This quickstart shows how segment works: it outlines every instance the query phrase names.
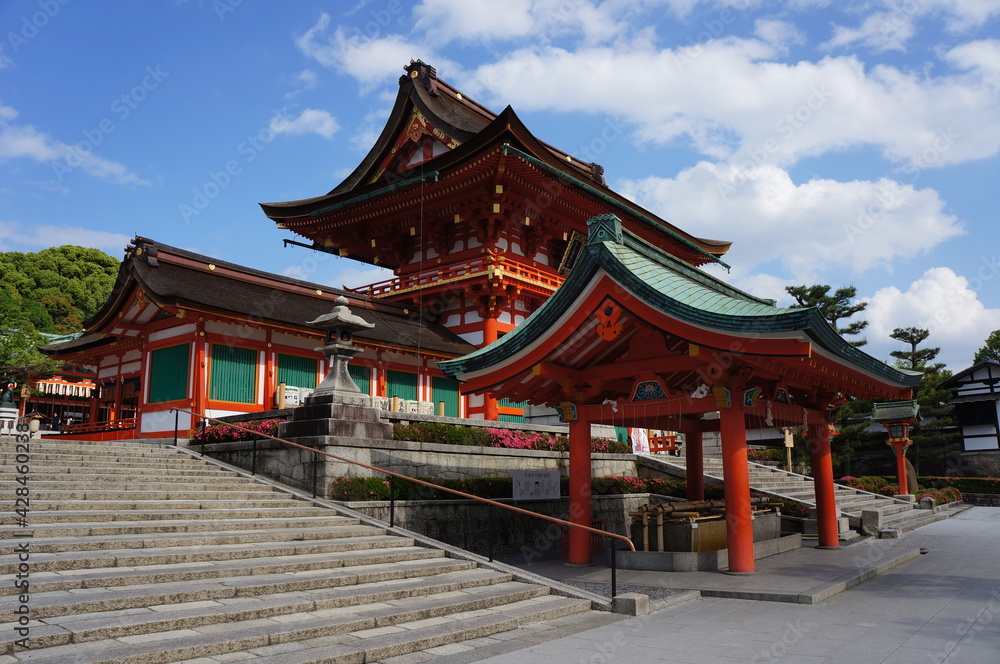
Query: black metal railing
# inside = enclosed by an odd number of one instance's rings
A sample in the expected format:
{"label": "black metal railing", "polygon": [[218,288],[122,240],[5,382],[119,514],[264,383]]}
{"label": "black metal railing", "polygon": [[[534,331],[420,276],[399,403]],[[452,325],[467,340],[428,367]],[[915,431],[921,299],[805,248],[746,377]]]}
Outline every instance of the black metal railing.
{"label": "black metal railing", "polygon": [[[611,542],[611,600],[617,595],[616,555],[617,541],[624,541],[631,552],[636,551],[631,539],[625,536],[592,527],[553,517],[485,498],[385,469],[336,455],[335,454],[283,439],[227,422],[190,410],[174,407],[175,418],[174,445],[177,444],[179,433],[179,414],[183,412],[205,421],[211,421],[241,430],[251,435],[251,474],[256,475],[258,448],[258,439],[262,438],[312,452],[313,456],[311,484],[311,493],[313,498],[318,497],[318,468],[321,455],[327,457],[387,475],[390,483],[390,528],[395,528],[395,499],[394,482],[397,478],[433,489],[439,490],[488,505],[488,531],[493,534],[493,508],[497,507],[544,520],[569,528],[575,528],[610,538]],[[494,562],[494,537],[488,538],[488,561]],[[206,442],[203,437],[200,442],[202,456],[204,456]]]}

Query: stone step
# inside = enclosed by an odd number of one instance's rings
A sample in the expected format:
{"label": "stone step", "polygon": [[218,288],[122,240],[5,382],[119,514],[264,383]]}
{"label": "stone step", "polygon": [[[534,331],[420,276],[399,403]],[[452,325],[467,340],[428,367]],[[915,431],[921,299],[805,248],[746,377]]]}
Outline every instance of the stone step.
{"label": "stone step", "polygon": [[[214,601],[186,602],[134,610],[107,611],[82,618],[78,616],[50,617],[44,621],[46,625],[72,629],[72,642],[77,643],[195,628],[226,623],[260,620],[287,622],[314,618],[312,613],[352,607],[350,612],[357,613],[361,605],[378,602],[397,602],[411,598],[423,598],[420,609],[427,614],[434,614],[434,604],[454,609],[485,608],[500,601],[517,601],[542,594],[543,590],[535,586],[530,594],[524,590],[524,584],[514,584],[504,575],[484,574],[482,570],[468,569],[442,570],[431,570],[431,576],[418,577],[419,570],[405,569],[383,583],[361,582],[328,589],[279,593],[267,596],[242,598],[223,602]],[[49,647],[63,645],[67,640],[65,632],[54,631],[38,646]],[[455,603],[455,595],[460,595],[462,599]]]}
{"label": "stone step", "polygon": [[[31,600],[31,616],[39,620],[67,616],[75,616],[187,603],[218,602],[235,598],[301,594],[314,590],[350,587],[336,596],[356,596],[351,602],[388,601],[433,588],[430,592],[448,592],[470,585],[499,583],[510,580],[510,576],[483,569],[470,569],[472,564],[441,559],[430,566],[421,561],[301,571],[294,574],[283,573],[125,586],[110,588],[101,587],[77,591],[60,591],[33,593]],[[13,610],[2,610],[0,614],[0,621],[17,620]],[[418,579],[400,590],[393,581],[411,578]],[[531,586],[539,592],[548,592],[540,586]]]}
{"label": "stone step", "polygon": [[[305,554],[230,561],[226,560],[176,565],[150,565],[134,567],[88,568],[42,572],[32,570],[31,585],[32,592],[47,592],[116,587],[262,574],[291,574],[307,570],[322,569],[326,570],[367,565],[383,565],[411,561],[434,561],[433,565],[448,565],[471,566],[468,562],[445,559],[442,551],[424,547],[404,546],[325,553],[309,555]],[[0,586],[0,595],[17,594],[17,588],[12,584]]]}
{"label": "stone step", "polygon": [[[28,486],[32,496],[41,496],[45,499],[52,500],[64,497],[71,499],[82,499],[74,494],[87,494],[83,498],[93,497],[99,499],[116,498],[115,494],[124,494],[127,498],[139,492],[153,497],[183,493],[204,493],[221,494],[228,492],[249,494],[264,493],[282,493],[277,489],[265,484],[247,485],[246,483],[220,482],[213,480],[192,480],[185,478],[176,482],[166,482],[152,481],[148,478],[127,478],[114,482],[99,482],[80,484],[67,480],[57,482],[29,480]],[[20,484],[13,481],[5,482],[0,479],[0,495],[10,495]]]}
{"label": "stone step", "polygon": [[[35,465],[29,463],[31,479],[44,478],[63,479],[67,476],[104,476],[111,482],[119,476],[145,477],[152,473],[158,478],[168,477],[173,478],[241,478],[239,474],[233,471],[208,465],[181,466],[168,468],[146,469],[139,467],[120,465],[59,465]],[[0,474],[6,477],[21,475],[16,471],[15,464],[0,467]]]}
{"label": "stone step", "polygon": [[37,513],[52,510],[115,510],[124,511],[169,509],[182,510],[258,508],[287,507],[304,504],[301,500],[294,496],[275,493],[272,498],[264,498],[256,495],[253,500],[238,500],[231,496],[226,499],[211,500],[207,499],[172,500],[168,499],[154,500],[131,500],[109,501],[82,500],[76,501],[31,501],[32,520]]}
{"label": "stone step", "polygon": [[[429,597],[405,598],[388,605],[376,605],[353,610],[342,608],[320,609],[313,613],[294,614],[275,620],[261,619],[213,624],[192,628],[65,645],[19,654],[19,661],[41,664],[64,664],[68,661],[81,664],[158,664],[192,658],[245,652],[257,663],[350,662],[357,664],[376,661],[461,640],[477,638],[515,629],[522,625],[588,610],[589,602],[548,595],[536,596],[516,601],[495,603],[492,597],[477,598],[474,589],[461,592],[468,597],[441,598]],[[463,606],[482,607],[455,611]]]}
{"label": "stone step", "polygon": [[[181,547],[161,547],[151,546],[145,549],[103,550],[93,552],[90,556],[82,557],[75,551],[31,554],[31,571],[56,571],[72,569],[143,566],[148,565],[173,565],[211,561],[250,559],[268,556],[283,556],[406,546],[414,546],[414,539],[387,535],[366,537],[355,537],[313,542],[268,542],[251,545],[241,544]],[[0,574],[14,574],[17,565],[16,554],[0,555]]]}
{"label": "stone step", "polygon": [[[591,601],[552,595],[546,586],[514,581],[512,576],[386,531],[383,524],[339,513],[173,449],[112,444],[70,444],[54,441],[32,446],[30,466],[31,497],[30,528],[23,528],[13,510],[0,514],[0,537],[19,542],[31,534],[31,649],[15,648],[13,629],[0,638],[0,662],[153,664],[186,660],[206,664],[205,657],[218,656],[217,661],[300,662],[371,662],[518,628],[528,623],[591,612]],[[13,490],[21,473],[8,453],[0,466],[0,492]],[[14,621],[16,586],[0,585],[0,621]],[[12,546],[0,551],[0,574],[14,574],[20,562]]]}
{"label": "stone step", "polygon": [[[202,520],[165,520],[151,522],[143,521],[81,522],[70,525],[63,522],[40,524],[32,523],[31,528],[34,538],[99,537],[136,534],[209,532],[303,528],[358,525],[360,520],[349,517],[339,516],[332,512],[307,517],[267,520],[260,518]],[[21,528],[0,529],[0,539],[8,538],[15,539],[23,532]]]}
{"label": "stone step", "polygon": [[[54,509],[42,512],[34,511],[29,515],[32,527],[42,524],[62,524],[71,523],[128,521],[139,520],[148,521],[175,520],[181,515],[185,521],[209,521],[219,519],[223,520],[236,518],[247,519],[291,519],[316,515],[316,507],[304,501],[297,500],[287,506],[283,505],[252,509],[237,507],[222,509],[184,509],[180,514],[178,508],[167,509],[103,510],[88,510],[84,504],[77,509],[65,511]],[[13,526],[17,524],[17,516],[11,511],[0,514],[0,526]]]}
{"label": "stone step", "polygon": [[145,549],[153,542],[158,548],[177,547],[200,547],[230,545],[249,545],[263,543],[298,541],[319,541],[355,537],[367,537],[385,534],[385,529],[366,525],[334,525],[322,527],[300,528],[275,528],[251,530],[238,530],[221,533],[211,532],[200,532],[196,533],[178,532],[158,533],[154,541],[142,533],[80,538],[76,537],[62,537],[40,538],[36,534],[31,541],[32,556],[47,553],[101,551],[111,548],[119,550]]}
{"label": "stone step", "polygon": [[130,501],[134,500],[159,501],[175,500],[179,501],[204,500],[230,500],[243,499],[262,500],[275,499],[283,501],[289,500],[286,494],[271,486],[262,484],[252,484],[228,490],[207,489],[182,487],[171,491],[145,491],[137,489],[106,490],[83,487],[76,489],[30,491],[33,504],[35,500],[42,502],[91,501]]}

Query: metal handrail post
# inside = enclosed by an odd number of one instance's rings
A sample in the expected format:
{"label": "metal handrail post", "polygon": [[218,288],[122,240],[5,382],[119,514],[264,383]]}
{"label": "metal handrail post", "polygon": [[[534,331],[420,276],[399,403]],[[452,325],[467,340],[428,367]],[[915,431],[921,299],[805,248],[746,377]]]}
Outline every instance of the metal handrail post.
{"label": "metal handrail post", "polygon": [[616,559],[617,541],[612,539],[611,544],[611,599],[613,600],[617,593],[616,564]]}
{"label": "metal handrail post", "polygon": [[494,546],[493,544],[494,540],[493,536],[494,528],[493,506],[488,504],[488,530],[487,534],[488,542],[488,558],[489,562],[494,562]]}
{"label": "metal handrail post", "polygon": [[390,495],[390,517],[389,522],[390,528],[394,527],[395,515],[395,493],[394,489],[395,481],[395,477],[391,475],[389,479]]}
{"label": "metal handrail post", "polygon": [[319,461],[319,455],[318,450],[314,450],[313,457],[312,482],[312,496],[313,498],[317,497],[318,469]]}
{"label": "metal handrail post", "polygon": [[173,408],[175,416],[175,426],[174,430],[173,443],[176,447],[178,442],[179,418],[179,410]]}
{"label": "metal handrail post", "polygon": [[252,440],[252,454],[251,471],[252,475],[256,475],[257,456],[258,442],[258,438],[255,436]]}

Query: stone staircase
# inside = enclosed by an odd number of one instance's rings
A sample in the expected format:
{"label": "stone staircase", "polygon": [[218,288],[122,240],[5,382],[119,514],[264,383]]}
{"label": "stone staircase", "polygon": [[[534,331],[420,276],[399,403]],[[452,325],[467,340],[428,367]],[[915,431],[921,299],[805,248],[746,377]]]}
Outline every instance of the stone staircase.
{"label": "stone staircase", "polygon": [[[256,664],[369,663],[413,652],[420,662],[442,652],[469,650],[478,640],[540,621],[579,622],[581,630],[608,613],[591,612],[592,600],[554,594],[548,586],[516,580],[512,574],[418,544],[417,539],[343,515],[175,448],[139,444],[31,440],[26,485],[21,481],[12,441],[3,441],[0,489],[6,506],[0,524],[0,566],[5,579],[26,572],[31,585],[26,603],[11,581],[0,586],[0,622],[4,622],[0,662],[156,664],[163,662],[211,663],[251,660]],[[30,502],[26,528],[13,508],[17,487],[28,488]],[[17,645],[19,615],[27,615],[28,650]]]}
{"label": "stone staircase", "polygon": [[[864,530],[881,538],[896,538],[908,531],[952,516],[956,510],[939,510],[918,509],[914,503],[909,503],[843,486],[834,483],[836,504],[851,529],[862,530],[864,512],[870,511]],[[793,500],[811,508],[815,508],[815,498],[813,478],[792,473],[776,468],[751,462],[749,466],[750,482],[752,489],[774,497]],[[677,470],[685,468],[685,459],[681,457],[656,457],[642,457],[642,462],[654,467],[660,464],[674,467],[660,469],[676,474]],[[704,473],[707,479],[722,483],[723,479],[722,459],[715,457],[705,457],[704,462]],[[842,538],[849,533],[841,525]]]}

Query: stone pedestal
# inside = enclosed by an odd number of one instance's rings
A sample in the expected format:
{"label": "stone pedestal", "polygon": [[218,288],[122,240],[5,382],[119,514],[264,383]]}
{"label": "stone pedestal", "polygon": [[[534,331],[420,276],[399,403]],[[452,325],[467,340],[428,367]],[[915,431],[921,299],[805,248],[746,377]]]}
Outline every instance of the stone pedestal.
{"label": "stone pedestal", "polygon": [[[306,399],[305,405],[295,408],[292,412],[292,419],[279,425],[278,437],[314,447],[319,445],[332,444],[332,441],[314,440],[318,438],[339,437],[374,439],[392,439],[392,425],[381,419],[378,409],[356,404],[342,403],[343,396],[338,394],[319,395],[314,394]],[[304,442],[299,438],[309,438],[310,442]]]}

